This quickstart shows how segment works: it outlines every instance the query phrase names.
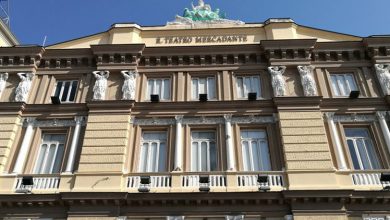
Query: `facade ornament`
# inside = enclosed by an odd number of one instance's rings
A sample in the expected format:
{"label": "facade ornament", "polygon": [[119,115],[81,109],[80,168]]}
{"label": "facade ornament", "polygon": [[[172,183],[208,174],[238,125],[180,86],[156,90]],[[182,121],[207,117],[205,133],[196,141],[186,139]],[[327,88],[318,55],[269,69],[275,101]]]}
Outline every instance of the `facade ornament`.
{"label": "facade ornament", "polygon": [[[150,118],[138,118],[132,117],[130,123],[134,125],[142,125],[146,126],[151,125],[174,125],[178,122],[183,125],[207,125],[224,124],[230,121],[223,117],[206,117],[202,116],[198,117],[189,117],[181,118],[181,116],[178,116],[174,118],[160,118],[156,117]],[[231,117],[230,124],[271,124],[277,121],[274,116],[256,116],[253,115],[249,116],[237,116]],[[225,116],[228,118],[229,120],[229,116]]]}
{"label": "facade ornament", "polygon": [[390,95],[390,65],[379,64],[375,64],[375,69],[379,80],[384,94],[386,95]]}
{"label": "facade ornament", "polygon": [[135,100],[136,84],[136,79],[138,75],[139,74],[135,71],[131,71],[123,70],[125,71],[121,71],[121,73],[125,79],[122,88],[122,100]]}
{"label": "facade ornament", "polygon": [[297,66],[297,68],[300,74],[302,86],[303,86],[304,94],[306,96],[317,96],[317,88],[316,83],[313,77],[313,73],[314,67],[312,66]]}
{"label": "facade ornament", "polygon": [[175,21],[171,22],[168,22],[167,25],[187,25],[222,24],[226,24],[241,25],[245,24],[244,22],[236,20],[230,20],[225,18],[225,14],[221,13],[219,9],[217,9],[213,11],[210,5],[205,3],[203,0],[199,0],[197,6],[192,5],[192,10],[185,8],[182,16],[177,15]]}
{"label": "facade ornament", "polygon": [[274,91],[274,95],[275,97],[280,96],[284,96],[285,94],[285,81],[283,77],[284,71],[285,73],[286,67],[284,66],[271,66],[267,68],[272,77],[272,86]]}
{"label": "facade ornament", "polygon": [[168,216],[167,215],[166,220],[184,220],[185,218],[185,216]]}
{"label": "facade ornament", "polygon": [[31,88],[33,78],[35,74],[33,73],[18,73],[17,75],[19,76],[20,80],[20,81],[17,88],[16,89],[15,101],[18,102],[26,102],[28,97],[29,92]]}
{"label": "facade ornament", "polygon": [[95,76],[96,80],[95,84],[93,88],[93,100],[105,100],[105,94],[107,87],[107,80],[109,76],[109,71],[94,71],[93,74]]}
{"label": "facade ornament", "polygon": [[2,93],[5,89],[6,83],[6,82],[8,78],[8,73],[0,73],[0,98]]}
{"label": "facade ornament", "polygon": [[244,220],[244,215],[226,215],[225,218],[225,220]]}
{"label": "facade ornament", "polygon": [[78,125],[85,126],[86,124],[85,118],[81,116],[79,117],[74,118],[76,119],[68,119],[70,120],[65,119],[61,119],[43,120],[37,120],[34,118],[26,118],[23,123],[23,127],[27,127],[30,125],[32,125],[34,127],[72,127]]}

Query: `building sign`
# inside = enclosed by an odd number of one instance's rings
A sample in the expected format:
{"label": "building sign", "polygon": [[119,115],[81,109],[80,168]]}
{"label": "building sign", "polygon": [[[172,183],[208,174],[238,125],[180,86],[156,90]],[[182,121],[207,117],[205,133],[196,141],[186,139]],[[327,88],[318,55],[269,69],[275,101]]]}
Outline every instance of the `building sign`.
{"label": "building sign", "polygon": [[248,39],[246,35],[212,35],[210,36],[177,36],[157,37],[156,40],[156,44],[168,45],[169,44],[197,44],[218,43],[243,43],[248,41]]}

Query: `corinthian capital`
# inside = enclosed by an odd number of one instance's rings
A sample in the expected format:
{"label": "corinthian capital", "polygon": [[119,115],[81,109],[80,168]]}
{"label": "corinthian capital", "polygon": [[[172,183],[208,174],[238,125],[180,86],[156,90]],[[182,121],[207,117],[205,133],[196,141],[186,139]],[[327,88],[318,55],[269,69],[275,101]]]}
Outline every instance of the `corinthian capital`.
{"label": "corinthian capital", "polygon": [[225,114],[224,116],[225,122],[231,122],[232,120],[232,114]]}
{"label": "corinthian capital", "polygon": [[386,116],[387,112],[385,111],[378,111],[377,110],[376,115],[378,118],[379,119],[386,119]]}
{"label": "corinthian capital", "polygon": [[334,118],[335,113],[333,112],[325,112],[324,115],[324,119],[329,120],[333,120]]}

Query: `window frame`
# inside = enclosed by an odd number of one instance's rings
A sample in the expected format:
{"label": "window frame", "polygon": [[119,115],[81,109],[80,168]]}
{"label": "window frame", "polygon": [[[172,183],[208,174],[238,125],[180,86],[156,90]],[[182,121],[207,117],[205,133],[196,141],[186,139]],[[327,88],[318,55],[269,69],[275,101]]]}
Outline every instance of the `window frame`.
{"label": "window frame", "polygon": [[[359,68],[325,68],[324,71],[325,77],[325,81],[323,86],[320,81],[319,87],[324,86],[328,90],[329,98],[346,98],[350,95],[346,96],[336,96],[336,95],[333,88],[332,89],[332,84],[331,75],[334,74],[352,74],[353,76],[354,82],[355,80],[357,90],[360,91],[360,96],[365,97],[367,97],[368,91],[369,90],[368,86],[365,81],[366,79],[363,72],[364,71]],[[361,77],[363,77],[363,81],[362,82]]]}
{"label": "window frame", "polygon": [[[268,134],[266,129],[244,128],[240,128],[239,134],[240,134],[239,138],[240,144],[240,149],[242,157],[242,171],[247,172],[267,172],[272,171],[272,164],[271,157],[270,146],[268,138]],[[244,155],[244,148],[243,141],[247,140],[252,142],[253,140],[257,140],[257,142],[261,142],[259,140],[262,138],[252,139],[254,138],[243,139],[241,134],[242,134],[243,131],[253,131],[264,132],[265,134],[265,139],[267,146],[268,155],[269,169],[267,170],[255,170],[252,152],[252,149],[249,153],[251,154],[247,156],[252,159],[251,164],[251,166],[253,166],[246,170],[245,168]],[[261,148],[261,145],[258,145],[258,148]],[[251,145],[247,147],[252,147],[252,145]]]}
{"label": "window frame", "polygon": [[[138,158],[138,162],[136,168],[136,169],[138,173],[154,173],[169,172],[170,167],[168,166],[169,158],[169,131],[165,130],[162,130],[142,129],[140,138],[139,147]],[[166,135],[165,144],[166,145],[165,148],[166,152],[165,153],[165,162],[164,167],[165,165],[165,171],[146,171],[141,171],[142,150],[143,145],[145,142],[143,141],[143,137],[145,133],[163,133]],[[148,157],[150,156],[149,149],[148,151]],[[156,163],[157,167],[159,164],[160,163]],[[150,165],[151,164],[147,165],[149,167]],[[150,158],[147,159],[150,160]]]}
{"label": "window frame", "polygon": [[[64,104],[75,103],[77,99],[78,91],[80,84],[80,80],[78,79],[56,79],[56,81],[54,85],[54,90],[53,88],[52,96],[55,96],[56,94],[57,86],[59,82],[62,82],[62,85],[58,96],[61,102],[62,103]],[[68,94],[66,100],[62,102],[62,98],[65,85],[66,82],[70,82],[70,89],[68,90]],[[75,81],[76,83],[75,90],[75,94],[73,98],[73,101],[68,101],[70,96],[72,92],[73,84]]]}
{"label": "window frame", "polygon": [[[173,86],[173,82],[172,77],[166,76],[160,76],[162,77],[156,76],[152,76],[150,77],[146,76],[146,84],[145,97],[145,101],[151,101],[150,96],[156,94],[151,92],[149,95],[149,80],[154,80],[154,88],[156,84],[155,85],[156,80],[160,80],[164,81],[165,80],[169,80],[169,89],[166,91],[169,91],[169,98],[167,99],[163,99],[160,93],[155,95],[159,95],[160,102],[161,101],[169,101],[173,100],[173,89],[172,89],[174,85]],[[161,88],[163,88],[162,86]]]}
{"label": "window frame", "polygon": [[[61,173],[62,167],[63,161],[64,163],[64,159],[66,144],[67,134],[65,133],[42,132],[41,137],[41,143],[38,147],[37,158],[36,156],[35,161],[33,167],[33,174],[41,174],[48,175]],[[57,173],[52,171],[55,167],[55,161],[58,155],[59,151],[59,145],[63,143],[62,156],[62,160],[60,161],[59,168],[59,172]],[[64,141],[65,142],[61,143],[58,141],[44,141],[44,137],[47,135],[63,135],[64,137]],[[40,157],[42,148],[45,143],[47,147],[47,148],[43,154],[43,160],[41,164],[40,162],[40,167],[38,171],[38,160]],[[56,143],[56,148],[53,156],[52,159],[47,158],[50,151],[49,149],[53,143]],[[42,172],[42,168],[43,170],[47,164],[48,160],[49,162],[51,159],[51,164],[49,172],[47,173]]]}
{"label": "window frame", "polygon": [[[218,132],[215,128],[215,130],[211,129],[191,129],[189,139],[190,140],[189,149],[190,154],[189,159],[189,172],[215,172],[219,171],[219,159],[218,161],[219,153],[218,155],[219,151],[218,143],[219,145],[218,138]],[[195,132],[212,132],[216,135],[213,137],[215,137],[213,141],[215,142],[215,153],[216,159],[215,170],[211,170],[211,168],[210,151],[206,152],[207,156],[205,157],[209,158],[209,162],[207,165],[209,169],[204,171],[198,170],[193,170],[192,164],[193,160],[193,156],[192,152],[193,148],[192,143],[193,145],[193,141],[192,134]],[[199,156],[199,148],[202,148],[198,146],[198,158]],[[199,141],[202,141],[202,139],[199,139]],[[197,162],[199,162],[199,157],[198,160]],[[208,148],[209,150],[209,145]],[[199,163],[198,166],[199,168]]]}
{"label": "window frame", "polygon": [[[191,75],[190,84],[190,100],[195,101],[199,100],[199,94],[206,94],[204,93],[200,93],[199,90],[199,80],[202,79],[206,79],[206,87],[205,87],[208,100],[214,101],[212,100],[218,100],[218,84],[216,75],[206,74],[207,75],[199,74],[193,74]],[[209,79],[212,78],[214,79],[214,97],[210,97],[209,94]],[[198,92],[198,97],[194,97],[193,90],[193,80],[196,80],[194,79],[198,80],[198,87],[197,94]]]}
{"label": "window frame", "polygon": [[[341,84],[339,80],[338,81],[338,77],[342,76],[347,84],[346,85],[350,91],[360,91],[360,89],[358,86],[358,82],[354,73],[352,72],[336,73],[332,72],[331,74],[330,72],[330,86],[332,91],[332,95],[335,97],[344,98],[349,96],[349,94],[343,95],[341,93]],[[347,80],[345,80],[347,75],[352,77],[354,85],[355,86],[357,90],[352,90]],[[337,78],[337,90],[338,90],[340,95],[337,95],[335,90],[333,80],[333,76],[336,76]]]}
{"label": "window frame", "polygon": [[[256,98],[257,100],[262,98],[263,97],[262,86],[262,80],[259,73],[259,75],[254,74],[250,74],[246,75],[241,74],[239,75],[235,75],[235,86],[234,84],[236,91],[237,99],[243,99],[241,100],[248,99],[248,96],[240,97],[241,96],[240,91],[238,86],[238,82],[239,82],[238,78],[242,78],[243,86],[243,88],[242,88],[245,95],[245,88],[244,90],[245,82],[244,84],[245,78],[250,78],[251,80],[251,87],[253,83],[252,79],[256,77],[259,79],[259,93]],[[249,91],[248,93],[250,93]]]}
{"label": "window frame", "polygon": [[[337,122],[337,129],[339,133],[342,141],[343,148],[348,166],[351,170],[358,171],[374,171],[386,169],[389,167],[389,156],[386,150],[385,144],[380,129],[376,123],[371,123],[367,122],[367,123],[361,122],[363,123],[343,122]],[[379,161],[380,169],[368,170],[369,169],[363,170],[355,169],[354,166],[350,151],[348,146],[347,139],[345,132],[345,128],[366,128],[371,138],[372,144]]]}
{"label": "window frame", "polygon": [[232,72],[231,76],[231,80],[232,84],[231,83],[233,94],[233,100],[248,100],[248,97],[240,97],[239,94],[238,86],[238,82],[237,78],[240,77],[251,77],[258,76],[259,78],[259,86],[260,94],[257,94],[257,99],[255,100],[262,100],[267,99],[271,97],[272,86],[267,83],[270,79],[265,71],[261,70],[249,70],[243,71],[241,70],[236,72],[236,71]]}

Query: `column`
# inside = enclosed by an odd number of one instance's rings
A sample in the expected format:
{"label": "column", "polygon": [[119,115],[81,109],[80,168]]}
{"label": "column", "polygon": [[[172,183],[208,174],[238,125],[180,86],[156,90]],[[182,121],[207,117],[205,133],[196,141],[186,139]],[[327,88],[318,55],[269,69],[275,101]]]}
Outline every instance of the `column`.
{"label": "column", "polygon": [[17,159],[14,166],[13,173],[19,174],[23,172],[24,164],[27,157],[28,152],[30,147],[30,145],[33,135],[34,128],[35,118],[29,117],[30,118],[26,118],[25,121],[27,123],[27,127],[25,133],[19,152]]}
{"label": "column", "polygon": [[66,167],[65,173],[73,173],[74,163],[78,146],[80,135],[81,126],[83,121],[84,121],[84,117],[80,116],[79,117],[75,117],[75,121],[76,123],[74,132],[71,144],[70,149],[69,155]]}
{"label": "column", "polygon": [[330,129],[331,134],[333,137],[336,152],[335,156],[336,155],[340,171],[341,170],[346,170],[348,169],[347,166],[344,153],[340,140],[334,121],[334,113],[330,112],[326,112],[328,113],[324,113],[325,116]]}
{"label": "column", "polygon": [[227,161],[227,170],[232,171],[236,170],[235,169],[235,163],[234,148],[232,136],[232,125],[231,127],[232,114],[226,114],[224,115],[225,121],[225,125],[226,143]]}
{"label": "column", "polygon": [[386,116],[387,112],[385,111],[378,111],[377,113],[376,111],[376,115],[380,124],[381,129],[386,143],[387,147],[390,153],[390,134],[388,126],[386,122]]}
{"label": "column", "polygon": [[177,115],[179,116],[175,116],[176,121],[176,125],[175,152],[174,167],[174,171],[182,171],[183,169],[183,159],[182,157],[183,153],[182,128],[182,123],[183,115]]}

